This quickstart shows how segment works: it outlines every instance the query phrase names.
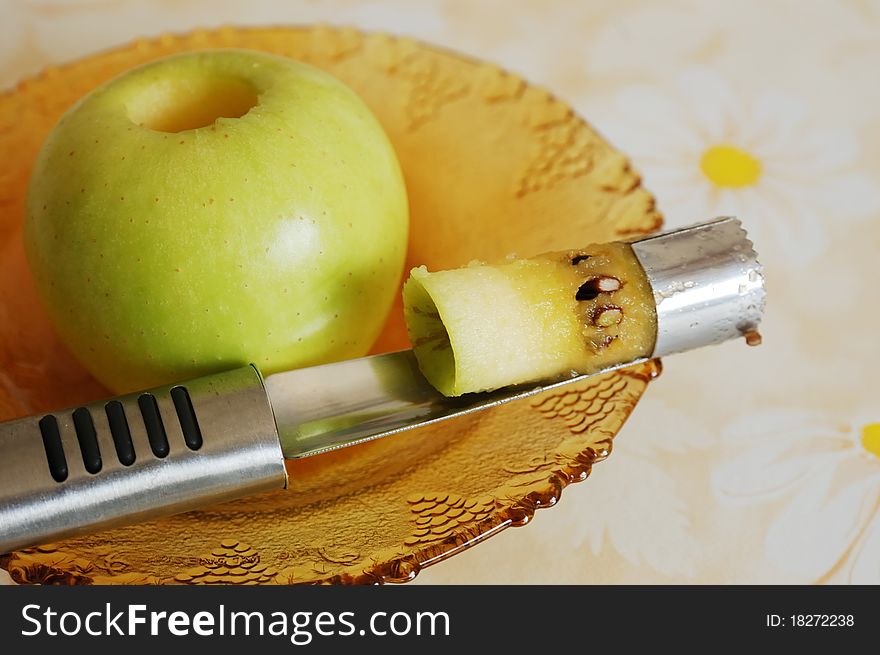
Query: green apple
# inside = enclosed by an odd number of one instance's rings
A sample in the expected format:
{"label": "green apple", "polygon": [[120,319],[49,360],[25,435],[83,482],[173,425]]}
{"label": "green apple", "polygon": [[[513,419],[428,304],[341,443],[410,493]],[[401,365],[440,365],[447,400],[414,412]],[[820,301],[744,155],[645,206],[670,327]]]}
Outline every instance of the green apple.
{"label": "green apple", "polygon": [[250,51],[218,50],[175,55],[134,69],[90,93],[62,117],[48,137],[35,164],[29,189],[24,236],[28,259],[47,309],[62,339],[99,381],[120,393],[253,362],[268,372],[364,355],[378,335],[397,290],[405,256],[408,227],[407,199],[399,164],[387,136],[364,102],[350,89],[326,73],[288,59]]}

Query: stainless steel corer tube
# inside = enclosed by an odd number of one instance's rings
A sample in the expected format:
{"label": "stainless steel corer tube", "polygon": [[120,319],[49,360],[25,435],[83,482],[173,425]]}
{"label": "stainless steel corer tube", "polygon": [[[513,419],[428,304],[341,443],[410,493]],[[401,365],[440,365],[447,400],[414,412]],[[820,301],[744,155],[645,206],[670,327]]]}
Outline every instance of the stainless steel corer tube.
{"label": "stainless steel corer tube", "polygon": [[[115,526],[146,520],[287,486],[284,459],[311,456],[517,399],[580,379],[574,378],[453,398],[443,397],[421,375],[411,350],[262,376],[251,366],[67,410],[0,423],[0,553]],[[748,335],[756,330],[764,310],[764,275],[748,238],[737,219],[724,218],[632,242],[632,247],[652,286],[659,324],[653,356],[667,355]],[[633,363],[610,365],[603,373]]]}

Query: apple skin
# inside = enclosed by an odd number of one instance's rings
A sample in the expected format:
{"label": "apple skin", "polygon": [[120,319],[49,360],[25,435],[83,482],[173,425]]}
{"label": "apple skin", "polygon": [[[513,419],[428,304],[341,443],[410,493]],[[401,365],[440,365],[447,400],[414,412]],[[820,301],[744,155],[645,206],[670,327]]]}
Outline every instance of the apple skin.
{"label": "apple skin", "polygon": [[[42,148],[32,174],[23,235],[30,266],[53,324],[69,348],[102,384],[121,394],[254,362],[265,373],[364,355],[377,338],[398,288],[407,247],[408,206],[401,170],[389,140],[363,100],[332,76],[284,57],[239,50],[202,51],[160,59],[121,76],[90,93],[60,119]],[[224,116],[204,126],[169,132],[148,125],[205,124],[205,116],[187,116],[231,107]]]}

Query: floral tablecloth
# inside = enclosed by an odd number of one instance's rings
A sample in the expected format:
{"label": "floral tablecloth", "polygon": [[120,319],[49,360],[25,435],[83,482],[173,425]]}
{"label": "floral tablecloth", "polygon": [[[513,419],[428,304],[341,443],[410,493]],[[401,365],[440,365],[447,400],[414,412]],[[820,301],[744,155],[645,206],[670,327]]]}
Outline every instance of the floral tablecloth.
{"label": "floral tablecloth", "polygon": [[405,34],[498,62],[564,97],[636,163],[671,227],[722,214],[740,215],[757,245],[767,274],[769,299],[761,349],[746,350],[741,341],[674,357],[616,440],[614,456],[596,468],[589,482],[568,489],[558,508],[538,514],[530,527],[508,531],[421,574],[419,582],[580,583],[693,582],[747,583],[880,582],[880,451],[878,257],[880,247],[880,1],[581,1],[233,0],[136,1],[132,0],[1,0],[0,5],[0,85],[8,86],[39,69],[141,36],[226,24],[331,23]]}

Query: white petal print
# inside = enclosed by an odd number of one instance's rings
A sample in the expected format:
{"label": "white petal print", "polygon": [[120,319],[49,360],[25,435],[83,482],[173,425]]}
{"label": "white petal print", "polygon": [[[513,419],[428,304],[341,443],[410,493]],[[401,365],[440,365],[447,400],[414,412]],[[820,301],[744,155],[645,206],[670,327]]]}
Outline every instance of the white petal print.
{"label": "white petal print", "polygon": [[[641,148],[633,143],[626,143],[628,151],[635,153],[641,152],[643,157],[655,157],[661,160],[665,158],[678,156],[681,149],[699,150],[704,143],[698,134],[694,131],[686,119],[687,108],[669,97],[652,89],[644,87],[635,87],[621,92],[616,103],[622,113],[633,120],[628,121],[629,129],[622,132],[630,135],[626,142],[640,142]],[[657,139],[674,140],[677,146],[675,149],[652,147],[652,136]],[[633,136],[633,127],[639,124],[649,129]]]}
{"label": "white petal print", "polygon": [[688,452],[709,447],[715,440],[702,426],[686,415],[661,403],[657,403],[651,419],[646,421],[637,411],[630,419],[615,441],[613,457],[596,468],[590,478],[590,521],[573,520],[566,515],[564,502],[547,520],[564,520],[575,542],[588,544],[593,554],[600,555],[609,546],[633,564],[646,565],[665,575],[694,576],[703,555],[701,545],[691,531],[689,501],[682,493],[678,480],[659,463],[655,453],[662,451],[676,453],[678,457],[687,457]]}
{"label": "white petal print", "polygon": [[617,452],[614,459],[602,464],[605,470],[597,469],[590,478],[591,520],[582,522],[577,529],[579,536],[588,543],[593,553],[598,555],[609,545],[631,563],[650,566],[662,574],[694,576],[701,556],[701,548],[697,539],[691,534],[686,502],[681,498],[676,487],[675,479],[649,458],[632,453]]}
{"label": "white petal print", "polygon": [[852,173],[845,175],[840,175],[830,178],[817,193],[832,221],[836,220],[838,215],[875,215],[880,213],[880,186],[877,181],[862,173]]}
{"label": "white petal print", "polygon": [[[726,465],[713,476],[713,486],[719,499],[731,502],[752,502],[756,499],[770,499],[790,491],[796,483],[809,479],[829,464],[829,453],[811,440],[809,449],[804,442],[793,443],[789,440],[777,439],[771,436],[761,447],[747,449],[740,455],[728,461]],[[829,446],[836,445],[832,441]]]}
{"label": "white petal print", "polygon": [[740,214],[753,242],[760,243],[771,241],[782,247],[788,258],[788,263],[798,266],[807,266],[827,248],[828,242],[825,224],[827,218],[814,198],[791,195],[786,188],[775,181],[768,180],[764,186],[764,191],[761,197],[750,197]]}
{"label": "white petal print", "polygon": [[[773,155],[783,162],[790,164],[797,160],[797,165],[793,170],[798,173],[800,177],[809,177],[816,174],[831,173],[844,166],[851,164],[856,161],[859,151],[858,142],[855,135],[849,130],[841,128],[828,129],[812,131],[801,138],[796,147],[784,149],[777,153],[766,152],[769,155]],[[785,177],[787,173],[786,167],[780,167],[779,175]]]}
{"label": "white petal print", "polygon": [[732,129],[736,126],[744,112],[742,99],[732,92],[731,88],[716,75],[705,69],[693,68],[681,74],[678,80],[678,88],[685,102],[691,120],[689,122],[701,137],[697,146],[701,150],[706,143],[721,142],[729,139]]}
{"label": "white petal print", "polygon": [[[853,421],[840,421],[831,416],[797,410],[775,410],[761,413],[734,423],[725,433],[725,446],[741,451],[715,472],[713,482],[716,496],[722,503],[742,506],[781,503],[781,508],[772,519],[765,537],[764,548],[768,561],[778,569],[814,582],[830,580],[840,572],[865,581],[877,575],[880,556],[876,524],[880,523],[880,453],[871,434],[876,434],[876,416],[868,414]],[[761,428],[749,428],[750,420]]]}
{"label": "white petal print", "polygon": [[[798,492],[771,525],[766,537],[765,545],[768,558],[782,570],[806,576],[816,581],[834,568],[861,536],[868,521],[876,510],[876,497],[880,487],[880,481],[875,477],[859,477],[837,490],[839,469],[830,464],[800,487]],[[854,464],[853,459],[846,464]]]}
{"label": "white petal print", "polygon": [[799,269],[813,264],[829,247],[827,223],[865,219],[880,208],[880,192],[860,170],[860,143],[855,132],[847,126],[819,123],[806,100],[771,89],[748,98],[715,72],[703,67],[693,67],[678,73],[671,93],[643,84],[621,89],[604,111],[599,107],[593,115],[612,142],[630,154],[656,198],[671,227],[725,213],[742,217],[764,252],[771,252]]}
{"label": "white petal print", "polygon": [[770,439],[795,439],[799,440],[815,437],[821,437],[827,434],[841,433],[850,427],[847,423],[843,423],[823,414],[795,408],[784,408],[780,407],[752,414],[731,422],[723,432],[722,437],[728,444],[738,444],[742,441],[763,442]]}
{"label": "white petal print", "polygon": [[766,152],[772,155],[781,145],[783,153],[788,140],[786,134],[793,126],[802,124],[807,114],[807,107],[804,103],[772,91],[768,91],[760,94],[752,101],[747,120],[740,118],[737,135],[742,141],[743,145],[749,148],[761,148]]}
{"label": "white petal print", "polygon": [[[667,190],[656,192],[661,206],[674,207],[674,211],[665,211],[666,221],[664,225],[669,228],[681,227],[722,215],[743,215],[728,205],[713,201],[711,195],[707,189],[694,186],[690,191],[671,187]],[[650,183],[652,189],[664,188],[659,185],[654,185],[646,176],[646,182]]]}
{"label": "white petal print", "polygon": [[[588,69],[592,74],[613,74],[644,70],[647,65],[658,71],[674,70],[681,58],[699,50],[715,38],[719,30],[708,25],[706,21],[689,7],[674,8],[656,7],[628,12],[624,19],[610,22],[593,38],[587,63]],[[646,52],[652,53],[649,61],[643,56]],[[632,46],[640,43],[638,48]]]}
{"label": "white petal print", "polygon": [[[880,584],[880,507],[875,507],[875,515],[867,529],[865,538],[858,548],[853,558],[853,563],[848,582],[855,584],[867,584],[876,585]],[[880,492],[874,499],[875,504],[880,504]]]}
{"label": "white petal print", "polygon": [[713,474],[713,486],[717,497],[724,502],[742,504],[773,499],[793,490],[798,482],[808,480],[830,467],[834,457],[848,456],[852,450],[852,439],[840,432],[842,426],[824,416],[798,410],[778,409],[755,414],[731,424],[723,435],[726,446],[735,453],[725,458],[725,464]]}

